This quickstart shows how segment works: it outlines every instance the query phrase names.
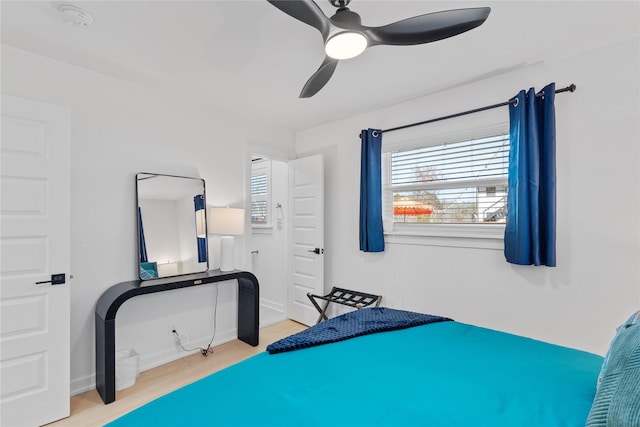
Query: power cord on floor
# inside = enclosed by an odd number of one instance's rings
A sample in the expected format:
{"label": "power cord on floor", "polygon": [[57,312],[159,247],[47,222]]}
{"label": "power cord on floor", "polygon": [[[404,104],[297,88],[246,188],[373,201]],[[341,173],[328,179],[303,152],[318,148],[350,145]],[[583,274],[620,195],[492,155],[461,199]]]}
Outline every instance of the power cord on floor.
{"label": "power cord on floor", "polygon": [[205,348],[186,348],[183,342],[187,340],[184,338],[184,334],[182,337],[175,329],[171,331],[176,335],[176,336],[181,347],[184,351],[189,352],[197,350],[199,350],[203,356],[208,356],[208,354],[213,353],[213,349],[210,345],[210,344]]}
{"label": "power cord on floor", "polygon": [[218,305],[218,287],[216,283],[215,288],[215,298],[213,320],[213,331],[211,339],[206,347],[198,348],[185,348],[184,343],[187,339],[186,338],[186,334],[180,335],[175,328],[171,333],[175,334],[182,349],[188,352],[199,350],[202,355],[206,357],[210,354],[213,354],[214,350],[212,346],[211,346],[214,340],[216,331],[217,303]]}

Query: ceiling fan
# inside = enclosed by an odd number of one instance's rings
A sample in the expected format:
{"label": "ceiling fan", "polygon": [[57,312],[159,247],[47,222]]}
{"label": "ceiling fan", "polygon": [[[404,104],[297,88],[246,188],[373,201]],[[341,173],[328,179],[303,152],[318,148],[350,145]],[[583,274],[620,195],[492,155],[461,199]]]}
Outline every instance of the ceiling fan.
{"label": "ceiling fan", "polygon": [[320,30],[325,46],[325,57],[319,68],[307,81],[300,94],[299,98],[307,98],[313,96],[329,81],[335,70],[339,60],[352,58],[360,54],[368,47],[379,45],[412,45],[428,43],[457,35],[479,26],[487,19],[491,9],[486,7],[449,10],[420,15],[378,27],[369,27],[362,25],[360,16],[348,8],[349,0],[328,0],[332,5],[338,8],[336,12],[331,18],[327,17],[313,0],[268,0],[271,4],[292,17]]}

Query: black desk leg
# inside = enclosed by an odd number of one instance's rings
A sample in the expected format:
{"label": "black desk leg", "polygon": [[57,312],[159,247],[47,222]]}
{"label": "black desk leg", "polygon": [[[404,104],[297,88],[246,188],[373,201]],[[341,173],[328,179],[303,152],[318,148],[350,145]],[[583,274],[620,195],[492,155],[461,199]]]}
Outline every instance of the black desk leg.
{"label": "black desk leg", "polygon": [[[96,365],[96,388],[106,405],[115,401],[116,394],[115,385],[115,311],[113,319],[105,320],[96,311],[95,319]],[[248,344],[256,347],[259,343],[259,286],[256,279],[238,277],[238,338]]]}
{"label": "black desk leg", "polygon": [[257,282],[244,278],[238,278],[238,339],[256,347],[259,343],[259,288]]}
{"label": "black desk leg", "polygon": [[96,367],[96,387],[104,403],[108,404],[115,401],[115,319],[107,321],[103,319],[96,313],[95,317]]}

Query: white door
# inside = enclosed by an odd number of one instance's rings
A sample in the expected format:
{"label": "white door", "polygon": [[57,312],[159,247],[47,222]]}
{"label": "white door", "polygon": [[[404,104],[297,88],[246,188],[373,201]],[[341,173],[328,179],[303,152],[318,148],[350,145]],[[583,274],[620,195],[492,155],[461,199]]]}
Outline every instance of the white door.
{"label": "white door", "polygon": [[315,324],[319,315],[307,297],[307,292],[322,296],[324,292],[323,274],[324,266],[324,170],[322,154],[290,161],[289,169],[291,188],[291,207],[292,239],[291,260],[292,276],[288,299],[288,314],[289,318],[307,325]]}
{"label": "white door", "polygon": [[[70,115],[67,108],[2,95],[1,115],[0,232],[0,422],[1,426],[41,425],[68,416],[70,409],[70,302],[69,279],[70,252]],[[35,283],[50,281],[53,275],[65,274],[65,284]]]}

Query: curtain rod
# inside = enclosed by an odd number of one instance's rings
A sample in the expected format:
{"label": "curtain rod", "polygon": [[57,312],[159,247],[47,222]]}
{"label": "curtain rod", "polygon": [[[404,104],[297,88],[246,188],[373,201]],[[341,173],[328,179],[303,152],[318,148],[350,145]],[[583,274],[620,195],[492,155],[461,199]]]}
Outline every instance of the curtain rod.
{"label": "curtain rod", "polygon": [[[517,101],[513,100],[474,109],[450,115],[440,117],[428,120],[387,129],[381,131],[382,133],[386,133],[407,128],[431,123],[444,120],[458,117],[487,110],[509,105],[510,103],[514,103]],[[557,89],[554,93],[573,92],[576,90],[576,84],[572,84],[562,89]],[[536,94],[536,96],[541,96],[541,94]]]}

